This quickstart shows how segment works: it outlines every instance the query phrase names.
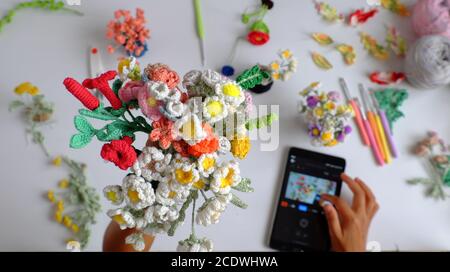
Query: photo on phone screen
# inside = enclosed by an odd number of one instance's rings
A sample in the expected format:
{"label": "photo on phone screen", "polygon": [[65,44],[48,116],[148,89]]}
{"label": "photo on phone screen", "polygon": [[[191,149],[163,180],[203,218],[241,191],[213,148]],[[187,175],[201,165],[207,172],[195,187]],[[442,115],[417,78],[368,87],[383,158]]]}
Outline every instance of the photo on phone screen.
{"label": "photo on phone screen", "polygon": [[340,178],[340,174],[345,171],[345,160],[340,158],[319,153],[291,147],[288,157],[280,195],[278,202],[270,239],[270,247],[280,250],[289,251],[327,251],[330,247],[328,228],[324,214],[319,202],[320,198],[322,194],[339,195],[342,182]]}

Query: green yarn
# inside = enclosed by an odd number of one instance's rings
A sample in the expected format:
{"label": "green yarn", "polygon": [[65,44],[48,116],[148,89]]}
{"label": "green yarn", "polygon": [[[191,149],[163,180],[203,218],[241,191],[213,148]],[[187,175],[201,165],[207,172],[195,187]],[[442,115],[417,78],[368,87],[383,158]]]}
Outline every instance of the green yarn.
{"label": "green yarn", "polygon": [[271,114],[254,119],[248,121],[245,126],[247,130],[252,131],[250,130],[259,129],[265,127],[270,126],[273,122],[278,120],[278,115],[273,113],[271,113]]}
{"label": "green yarn", "polygon": [[374,92],[376,98],[381,108],[385,111],[391,130],[393,130],[393,125],[399,118],[404,117],[404,113],[400,111],[400,107],[402,106],[404,101],[408,98],[408,93],[406,89],[387,88],[382,90]]}
{"label": "green yarn", "polygon": [[82,16],[84,14],[76,10],[72,9],[66,7],[64,1],[46,0],[32,0],[34,1],[23,2],[18,4],[13,8],[8,11],[0,20],[0,32],[2,31],[5,25],[11,23],[17,11],[24,9],[33,8],[46,10],[51,11],[61,11],[59,10],[68,11],[74,13]]}

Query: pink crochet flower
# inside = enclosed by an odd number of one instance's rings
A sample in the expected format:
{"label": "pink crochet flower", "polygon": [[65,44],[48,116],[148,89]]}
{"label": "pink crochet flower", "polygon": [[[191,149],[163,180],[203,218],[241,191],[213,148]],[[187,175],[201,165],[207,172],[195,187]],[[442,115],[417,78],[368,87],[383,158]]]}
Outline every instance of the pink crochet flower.
{"label": "pink crochet flower", "polygon": [[170,88],[168,89],[173,89],[177,86],[180,81],[179,75],[174,71],[172,70],[166,65],[160,64],[158,63],[153,65],[149,65],[145,70],[145,72],[147,76],[150,80],[155,81],[166,83],[166,85]]}
{"label": "pink crochet flower", "polygon": [[174,141],[173,128],[173,122],[165,118],[162,118],[157,121],[154,121],[152,124],[153,129],[149,136],[149,140],[153,142],[159,141],[159,144],[162,149],[167,149],[172,145],[170,144]]}
{"label": "pink crochet flower", "polygon": [[149,90],[146,87],[146,89],[139,91],[137,95],[139,106],[143,114],[147,117],[154,121],[158,121],[162,116],[162,114],[159,109],[162,104],[162,102],[158,100],[150,94]]}
{"label": "pink crochet flower", "polygon": [[127,83],[126,82],[125,86],[120,89],[118,93],[119,97],[122,101],[126,103],[132,100],[137,99],[138,95],[139,92],[144,91],[145,91],[147,87],[145,83],[141,81],[131,81]]}

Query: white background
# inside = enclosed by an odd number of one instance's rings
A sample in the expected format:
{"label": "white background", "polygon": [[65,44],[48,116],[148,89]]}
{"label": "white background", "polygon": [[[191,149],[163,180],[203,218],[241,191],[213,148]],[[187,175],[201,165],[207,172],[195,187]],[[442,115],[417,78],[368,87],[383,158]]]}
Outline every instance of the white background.
{"label": "white background", "polygon": [[[359,30],[364,30],[382,41],[385,36],[385,24],[394,24],[410,42],[414,40],[409,21],[383,10],[372,20],[357,29],[343,25],[329,25],[320,20],[311,1],[279,0],[265,18],[271,30],[271,41],[260,48],[243,42],[234,65],[239,72],[259,62],[265,64],[275,59],[277,49],[290,48],[299,59],[299,72],[289,82],[276,82],[272,90],[265,94],[255,96],[256,104],[280,104],[280,147],[274,152],[261,152],[256,141],[247,160],[242,163],[242,174],[252,179],[257,192],[240,196],[251,206],[245,211],[234,207],[227,210],[219,224],[206,228],[198,227],[198,233],[214,240],[216,249],[220,251],[269,250],[266,241],[287,151],[290,146],[303,147],[344,157],[347,161],[349,174],[363,178],[375,192],[381,207],[371,227],[369,240],[379,241],[383,250],[432,250],[450,250],[450,206],[445,202],[425,198],[422,186],[413,187],[406,184],[408,178],[427,176],[420,161],[409,153],[411,148],[430,129],[436,130],[445,138],[450,140],[450,127],[448,122],[450,93],[448,89],[428,91],[410,89],[410,98],[402,109],[407,116],[396,124],[394,131],[401,157],[382,169],[376,166],[369,149],[362,145],[357,133],[353,134],[345,144],[331,149],[310,147],[303,120],[296,112],[298,91],[313,81],[322,81],[326,90],[339,90],[338,77],[342,76],[348,81],[352,93],[356,95],[358,81],[370,86],[366,76],[371,71],[380,70],[401,69],[403,61],[394,56],[387,62],[376,61],[363,50],[357,35]],[[23,125],[18,115],[8,113],[7,106],[15,97],[12,90],[23,81],[30,81],[38,86],[56,106],[56,123],[50,128],[44,130],[48,147],[53,154],[64,154],[87,163],[90,183],[100,191],[107,185],[120,183],[125,173],[110,164],[104,163],[99,155],[101,143],[95,141],[82,151],[68,149],[69,137],[75,132],[72,119],[80,105],[61,85],[67,75],[81,80],[88,77],[87,48],[93,44],[101,48],[106,68],[115,68],[115,58],[106,53],[105,27],[116,9],[141,7],[145,9],[151,31],[150,50],[140,61],[145,64],[151,62],[165,62],[181,74],[200,67],[200,56],[194,21],[194,13],[191,1],[172,0],[158,1],[138,1],[82,0],[80,10],[85,13],[84,17],[59,12],[23,11],[0,34],[0,99],[1,149],[0,226],[0,251],[65,251],[65,239],[71,236],[63,227],[52,221],[52,209],[43,196],[47,189],[56,187],[57,181],[65,176],[65,171],[50,166],[37,146],[26,142]],[[226,0],[203,0],[203,12],[206,31],[206,47],[209,68],[218,69],[225,63],[236,37],[245,34],[246,28],[240,21],[241,12],[256,1]],[[356,65],[347,68],[338,53],[330,48],[319,47],[307,36],[312,32],[326,32],[336,40],[354,45],[358,58]],[[111,207],[102,197],[103,211],[93,229],[92,238],[87,250],[94,251],[101,250],[103,232],[110,219],[104,213]],[[188,236],[189,224],[185,224],[173,238],[158,236],[152,250],[175,250],[177,241]],[[309,56],[312,50],[325,54],[336,67],[327,73],[315,67]],[[340,1],[328,1],[346,14],[365,5],[365,0]],[[1,15],[19,1],[3,0],[0,4]],[[343,196],[350,201],[349,189],[343,188]]]}

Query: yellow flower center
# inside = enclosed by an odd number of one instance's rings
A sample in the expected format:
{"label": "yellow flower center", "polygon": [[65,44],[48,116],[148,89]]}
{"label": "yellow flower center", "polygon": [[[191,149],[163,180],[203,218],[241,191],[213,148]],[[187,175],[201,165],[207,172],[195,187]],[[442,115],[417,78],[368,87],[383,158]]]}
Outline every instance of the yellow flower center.
{"label": "yellow flower center", "polygon": [[147,102],[147,105],[151,107],[155,107],[157,104],[157,100],[153,97],[149,97],[146,102]]}
{"label": "yellow flower center", "polygon": [[240,95],[241,91],[240,93],[239,87],[233,84],[227,84],[223,86],[223,93],[228,96],[236,97]]}
{"label": "yellow flower center", "polygon": [[112,191],[108,191],[106,194],[106,196],[109,201],[116,202],[118,200],[116,192]]}
{"label": "yellow flower center", "polygon": [[320,134],[320,130],[316,128],[315,127],[312,131],[312,133],[314,136],[318,136]]}
{"label": "yellow flower center", "polygon": [[323,109],[319,108],[317,108],[314,110],[314,114],[318,117],[322,117],[323,115]]}
{"label": "yellow flower center", "polygon": [[289,50],[284,50],[282,53],[283,58],[284,58],[286,59],[291,57],[292,56],[292,52]]}
{"label": "yellow flower center", "polygon": [[232,168],[228,168],[228,173],[226,177],[221,179],[221,184],[220,186],[221,188],[225,188],[231,186],[233,183],[234,170]]}
{"label": "yellow flower center", "polygon": [[274,61],[271,65],[271,69],[274,70],[279,70],[280,66],[279,63],[275,62]]}
{"label": "yellow flower center", "polygon": [[174,191],[170,191],[168,195],[168,198],[172,199],[176,197],[177,193]]}
{"label": "yellow flower center", "polygon": [[140,201],[139,195],[137,191],[133,190],[128,190],[127,194],[129,198],[132,203],[136,203]]}
{"label": "yellow flower center", "polygon": [[204,159],[202,163],[202,166],[204,170],[208,170],[215,165],[215,161],[216,162],[214,158],[212,158],[208,157]]}
{"label": "yellow flower center", "polygon": [[112,219],[119,224],[122,225],[126,224],[126,223],[122,215],[120,214],[113,216]]}
{"label": "yellow flower center", "polygon": [[330,132],[326,132],[322,134],[322,140],[325,141],[330,141],[333,137],[332,133]]}
{"label": "yellow flower center", "polygon": [[205,188],[205,182],[202,180],[200,180],[196,182],[193,185],[193,187],[199,190],[201,190]]}
{"label": "yellow flower center", "polygon": [[194,176],[191,170],[189,171],[183,171],[183,169],[179,168],[180,169],[176,169],[175,174],[176,178],[178,182],[184,185],[186,185],[192,182],[194,177]]}
{"label": "yellow flower center", "polygon": [[212,102],[208,103],[207,108],[208,113],[213,117],[214,117],[222,113],[223,111],[223,104],[218,101],[210,101]]}
{"label": "yellow flower center", "polygon": [[328,110],[332,110],[336,108],[336,105],[332,102],[330,102],[326,104],[326,107]]}
{"label": "yellow flower center", "polygon": [[280,76],[280,74],[278,73],[274,73],[273,72],[272,77],[274,80],[279,80]]}

